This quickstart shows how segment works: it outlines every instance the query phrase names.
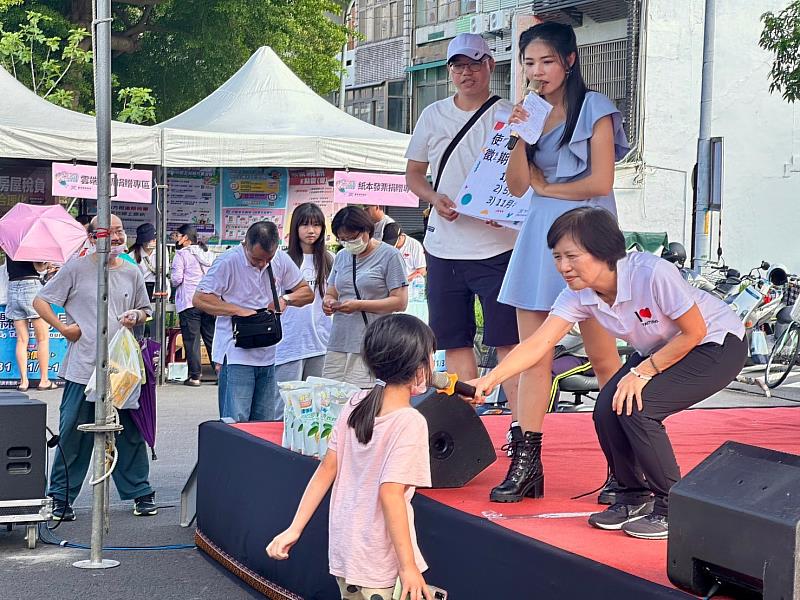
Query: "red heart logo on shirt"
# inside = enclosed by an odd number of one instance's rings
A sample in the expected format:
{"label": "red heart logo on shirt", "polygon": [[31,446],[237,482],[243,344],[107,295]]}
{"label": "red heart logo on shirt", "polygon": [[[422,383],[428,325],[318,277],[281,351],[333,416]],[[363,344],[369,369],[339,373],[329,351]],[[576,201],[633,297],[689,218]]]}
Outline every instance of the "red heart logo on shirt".
{"label": "red heart logo on shirt", "polygon": [[503,122],[501,122],[499,121],[495,123],[494,130],[497,131],[498,131],[504,128],[506,124]]}
{"label": "red heart logo on shirt", "polygon": [[651,310],[648,308],[644,308],[639,311],[639,315],[643,318],[646,319],[650,319],[652,316]]}

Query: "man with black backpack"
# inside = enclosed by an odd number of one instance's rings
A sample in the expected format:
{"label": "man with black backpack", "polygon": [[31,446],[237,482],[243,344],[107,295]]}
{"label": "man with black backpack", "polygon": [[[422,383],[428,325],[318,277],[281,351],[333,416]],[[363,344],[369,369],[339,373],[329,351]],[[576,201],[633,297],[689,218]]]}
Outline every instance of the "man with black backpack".
{"label": "man with black backpack", "polygon": [[[490,92],[490,82],[495,63],[488,45],[480,35],[464,33],[455,37],[448,46],[447,63],[452,81],[457,91],[454,96],[435,102],[424,109],[416,125],[406,155],[408,160],[406,178],[409,187],[420,199],[432,205],[424,242],[428,268],[427,288],[430,325],[436,335],[438,348],[446,350],[447,369],[464,381],[477,377],[477,368],[473,346],[476,327],[474,300],[477,295],[482,305],[484,321],[483,343],[497,348],[501,359],[518,341],[516,315],[513,307],[498,303],[497,299],[516,238],[515,230],[457,213],[453,202],[478,157],[487,138],[497,122],[506,120],[513,106]],[[512,406],[516,400],[516,383],[505,382],[503,387]],[[428,182],[427,173],[429,166],[434,183]]]}

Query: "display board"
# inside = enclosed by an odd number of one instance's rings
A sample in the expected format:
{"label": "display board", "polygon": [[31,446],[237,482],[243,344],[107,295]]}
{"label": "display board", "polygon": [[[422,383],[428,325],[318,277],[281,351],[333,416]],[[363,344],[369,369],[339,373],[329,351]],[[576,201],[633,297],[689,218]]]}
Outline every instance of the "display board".
{"label": "display board", "polygon": [[273,221],[278,227],[282,238],[288,198],[288,170],[284,168],[237,168],[223,170],[222,179],[221,202],[220,235],[221,243],[236,243],[242,240],[247,229],[253,223],[260,220]]}
{"label": "display board", "polygon": [[167,232],[176,231],[180,226],[188,223],[194,225],[201,237],[208,239],[213,238],[219,234],[216,227],[217,219],[217,201],[220,178],[219,174],[220,170],[215,168],[170,168],[167,174]]}
{"label": "display board", "polygon": [[[0,387],[16,387],[20,381],[20,373],[15,359],[16,343],[16,332],[13,322],[7,319],[5,313],[6,305],[0,303]],[[50,328],[49,367],[48,376],[51,380],[56,380],[67,351],[68,343],[66,339],[54,329]],[[29,326],[29,332],[30,340],[28,348],[28,362],[27,367],[29,380],[40,380],[40,375],[37,349],[33,328]],[[62,322],[66,322],[66,316],[62,307],[53,306],[53,310]]]}

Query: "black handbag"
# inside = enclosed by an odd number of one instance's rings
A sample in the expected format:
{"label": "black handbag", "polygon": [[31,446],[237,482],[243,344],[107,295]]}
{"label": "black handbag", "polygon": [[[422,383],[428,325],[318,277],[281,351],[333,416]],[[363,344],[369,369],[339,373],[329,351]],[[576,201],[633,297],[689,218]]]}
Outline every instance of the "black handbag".
{"label": "black handbag", "polygon": [[[280,310],[258,309],[255,315],[245,317],[237,316],[232,316],[232,327],[235,347],[245,349],[261,348],[274,346],[282,340],[282,328],[280,320]],[[267,266],[273,297],[273,302],[276,307],[280,306],[271,264]]]}

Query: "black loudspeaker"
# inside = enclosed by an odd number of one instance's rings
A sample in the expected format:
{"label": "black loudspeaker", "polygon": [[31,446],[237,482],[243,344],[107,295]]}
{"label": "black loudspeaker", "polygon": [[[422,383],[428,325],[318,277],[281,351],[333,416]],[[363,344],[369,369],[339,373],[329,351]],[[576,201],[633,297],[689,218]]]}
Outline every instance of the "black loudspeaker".
{"label": "black loudspeaker", "polygon": [[46,423],[46,404],[29,398],[25,393],[5,391],[0,393],[0,501],[41,499],[45,497],[46,479],[46,443],[45,439]]}
{"label": "black loudspeaker", "polygon": [[671,489],[669,501],[668,577],[677,586],[699,595],[706,595],[716,580],[763,594],[765,600],[800,600],[800,566],[798,555],[800,540],[800,456],[788,454],[729,441],[716,450]]}
{"label": "black loudspeaker", "polygon": [[459,397],[440,394],[433,390],[413,399],[412,404],[426,419],[428,423],[432,485],[433,488],[454,488],[463,486],[494,462],[497,456],[488,432],[473,408]]}

